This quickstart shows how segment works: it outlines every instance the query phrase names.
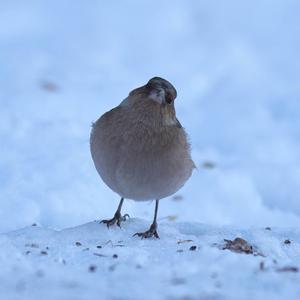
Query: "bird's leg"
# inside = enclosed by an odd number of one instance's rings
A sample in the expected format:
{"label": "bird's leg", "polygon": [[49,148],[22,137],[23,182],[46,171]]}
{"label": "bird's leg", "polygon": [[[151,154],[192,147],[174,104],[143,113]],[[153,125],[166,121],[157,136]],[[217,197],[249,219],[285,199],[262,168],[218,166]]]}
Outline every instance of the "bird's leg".
{"label": "bird's leg", "polygon": [[159,238],[159,236],[157,232],[157,216],[159,200],[156,200],[155,209],[154,217],[153,222],[148,230],[144,232],[136,233],[132,236],[138,236],[142,238],[148,238],[152,237]]}
{"label": "bird's leg", "polygon": [[113,219],[103,220],[99,223],[102,223],[106,224],[108,228],[112,225],[117,224],[117,226],[121,227],[120,225],[122,221],[126,221],[127,216],[129,219],[129,215],[127,214],[126,213],[123,217],[121,214],[121,210],[124,200],[124,198],[121,198],[120,202],[116,211],[113,218],[111,218]]}

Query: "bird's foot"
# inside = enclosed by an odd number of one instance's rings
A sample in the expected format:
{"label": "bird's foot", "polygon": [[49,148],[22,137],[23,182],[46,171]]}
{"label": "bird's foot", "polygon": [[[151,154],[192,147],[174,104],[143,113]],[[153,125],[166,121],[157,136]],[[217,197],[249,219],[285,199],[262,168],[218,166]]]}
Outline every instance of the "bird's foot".
{"label": "bird's foot", "polygon": [[132,236],[137,236],[143,238],[141,239],[154,237],[156,238],[159,238],[159,236],[157,232],[157,224],[155,223],[153,223],[150,228],[150,229],[144,232],[136,233]]}
{"label": "bird's foot", "polygon": [[123,217],[120,212],[116,212],[113,218],[112,219],[104,220],[103,220],[99,223],[105,223],[108,228],[113,225],[115,224],[120,227],[121,227],[121,222],[128,220],[125,218],[129,218],[131,217],[127,214],[126,213]]}

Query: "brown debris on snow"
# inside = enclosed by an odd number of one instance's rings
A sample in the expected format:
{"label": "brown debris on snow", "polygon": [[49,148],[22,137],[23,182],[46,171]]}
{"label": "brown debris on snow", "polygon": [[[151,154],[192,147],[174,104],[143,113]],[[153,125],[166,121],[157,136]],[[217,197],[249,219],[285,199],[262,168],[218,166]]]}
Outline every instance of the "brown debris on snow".
{"label": "brown debris on snow", "polygon": [[25,247],[35,248],[39,248],[39,245],[35,243],[27,243],[26,245],[25,243]]}
{"label": "brown debris on snow", "polygon": [[252,254],[256,256],[257,255],[264,256],[263,254],[259,252],[251,245],[245,240],[239,237],[238,237],[233,240],[230,240],[224,239],[225,243],[222,247],[222,250],[229,250],[234,252],[237,253]]}
{"label": "brown debris on snow", "polygon": [[299,271],[300,270],[296,267],[291,266],[287,266],[285,267],[279,268],[275,271],[280,272],[293,272],[295,273]]}
{"label": "brown debris on snow", "polygon": [[181,244],[186,243],[193,242],[193,240],[189,239],[187,240],[179,240],[178,239],[177,244]]}
{"label": "brown debris on snow", "polygon": [[253,247],[245,240],[241,238],[238,237],[233,240],[234,241],[230,240],[224,239],[225,243],[223,247],[223,250],[227,250],[226,249],[230,250],[234,252],[240,253],[253,254]]}
{"label": "brown debris on snow", "polygon": [[198,247],[194,245],[190,247],[189,250],[191,251],[195,251],[197,248]]}
{"label": "brown debris on snow", "polygon": [[92,273],[96,272],[97,268],[97,266],[95,265],[90,265],[88,270],[90,270],[88,271]]}
{"label": "brown debris on snow", "polygon": [[48,81],[44,81],[40,83],[40,87],[44,90],[48,92],[54,93],[59,91],[60,89],[59,87],[56,83]]}

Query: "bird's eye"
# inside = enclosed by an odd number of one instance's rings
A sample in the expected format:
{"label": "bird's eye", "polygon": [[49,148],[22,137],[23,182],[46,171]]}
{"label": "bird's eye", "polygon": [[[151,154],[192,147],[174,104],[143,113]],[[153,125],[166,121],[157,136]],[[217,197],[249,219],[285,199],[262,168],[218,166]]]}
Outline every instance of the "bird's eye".
{"label": "bird's eye", "polygon": [[167,93],[166,97],[165,98],[167,103],[170,104],[173,102],[173,96],[172,98],[171,94]]}

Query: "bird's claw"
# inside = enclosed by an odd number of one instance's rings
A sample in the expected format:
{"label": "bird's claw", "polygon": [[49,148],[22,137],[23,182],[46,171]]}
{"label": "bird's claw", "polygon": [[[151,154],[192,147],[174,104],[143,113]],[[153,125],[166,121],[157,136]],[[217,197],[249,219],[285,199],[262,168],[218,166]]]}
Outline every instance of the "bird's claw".
{"label": "bird's claw", "polygon": [[127,219],[125,218],[128,218],[129,220],[130,216],[129,214],[124,214],[126,215],[122,216],[122,221],[126,221]]}
{"label": "bird's claw", "polygon": [[132,236],[137,236],[143,238],[141,239],[148,238],[154,237],[159,239],[159,236],[157,232],[157,226],[156,224],[152,224],[149,230],[148,230],[144,232],[136,233]]}
{"label": "bird's claw", "polygon": [[100,221],[100,225],[101,223],[106,224],[107,228],[109,228],[111,226],[116,224],[119,227],[121,227],[121,222],[128,220],[126,218],[130,219],[129,218],[131,217],[127,214],[126,213],[123,217],[120,213],[115,213],[114,217],[111,219],[104,220]]}

